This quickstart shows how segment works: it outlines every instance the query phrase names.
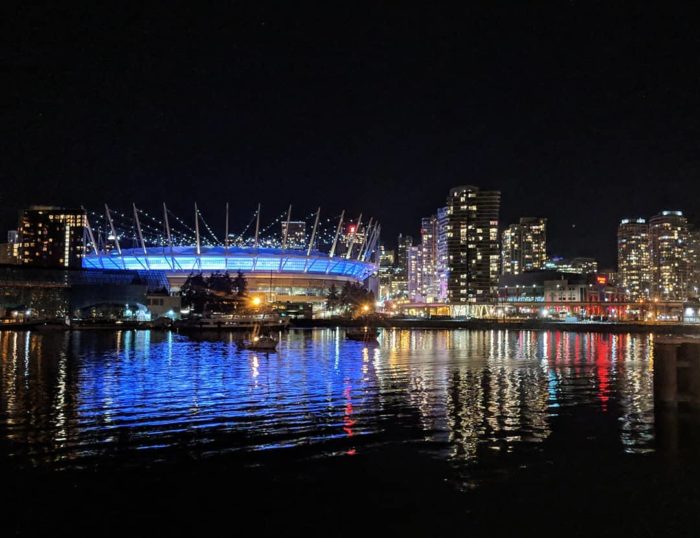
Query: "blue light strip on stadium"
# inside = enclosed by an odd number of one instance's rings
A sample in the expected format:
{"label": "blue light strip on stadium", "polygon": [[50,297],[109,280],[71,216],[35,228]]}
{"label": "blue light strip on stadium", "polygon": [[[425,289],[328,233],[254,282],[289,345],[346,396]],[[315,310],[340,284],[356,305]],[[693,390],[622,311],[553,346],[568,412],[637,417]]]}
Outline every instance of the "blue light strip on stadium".
{"label": "blue light strip on stadium", "polygon": [[197,256],[193,247],[173,247],[172,255],[169,248],[154,247],[147,256],[139,249],[123,249],[121,257],[117,252],[97,255],[91,254],[83,258],[83,267],[89,269],[148,270],[182,273],[222,271],[252,273],[277,273],[326,275],[351,277],[360,281],[364,280],[377,270],[373,263],[339,257],[329,258],[325,253],[315,252],[307,257],[305,251],[264,248],[244,248],[202,247],[201,255]]}

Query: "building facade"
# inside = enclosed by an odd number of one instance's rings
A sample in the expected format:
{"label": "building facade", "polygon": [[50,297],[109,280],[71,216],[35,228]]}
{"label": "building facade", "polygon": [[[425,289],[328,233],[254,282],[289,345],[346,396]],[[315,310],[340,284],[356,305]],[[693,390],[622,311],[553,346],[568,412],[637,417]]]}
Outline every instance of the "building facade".
{"label": "building facade", "polygon": [[633,301],[649,299],[651,289],[651,270],[649,250],[649,226],[643,218],[636,219],[623,219],[618,226],[617,245],[618,269],[617,279],[620,286],[625,292],[626,298]]}
{"label": "building facade", "polygon": [[687,220],[680,211],[663,211],[650,219],[649,224],[649,252],[651,264],[651,298],[659,300],[684,300],[687,295],[689,279],[688,246],[688,224]]}
{"label": "building facade", "polygon": [[421,252],[421,280],[419,286],[419,292],[422,300],[429,302],[433,302],[437,300],[439,293],[438,254],[438,246],[439,226],[437,217],[434,215],[422,219],[421,226],[421,242],[420,246]]}
{"label": "building facade", "polygon": [[688,286],[688,297],[691,298],[696,299],[700,297],[700,230],[691,230],[688,235],[689,238],[688,243],[689,281]]}
{"label": "building facade", "polygon": [[397,241],[397,246],[395,260],[395,268],[392,283],[392,298],[398,300],[407,300],[409,295],[408,284],[409,258],[409,251],[413,244],[413,240],[412,236],[400,234]]}
{"label": "building facade", "polygon": [[482,191],[476,186],[460,186],[450,190],[447,201],[447,250],[449,275],[447,289],[448,300],[452,303],[485,303],[496,299],[498,292],[499,260],[499,232],[500,191]]}
{"label": "building facade", "polygon": [[447,245],[448,213],[447,206],[437,209],[438,232],[437,241],[437,257],[438,289],[438,302],[443,302],[447,301],[448,293],[447,293],[449,277],[448,250]]}
{"label": "building facade", "polygon": [[81,209],[66,209],[48,206],[33,206],[23,212],[20,218],[19,237],[19,264],[36,267],[75,268],[80,268],[85,254],[85,230],[87,219],[85,211]]}

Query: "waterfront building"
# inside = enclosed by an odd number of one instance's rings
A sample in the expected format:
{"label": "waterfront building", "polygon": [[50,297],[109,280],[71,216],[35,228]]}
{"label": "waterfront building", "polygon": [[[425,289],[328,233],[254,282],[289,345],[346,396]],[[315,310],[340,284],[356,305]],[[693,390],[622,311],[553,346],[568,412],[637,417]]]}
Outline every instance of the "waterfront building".
{"label": "waterfront building", "polygon": [[476,186],[460,186],[450,190],[447,201],[447,249],[449,274],[447,289],[449,303],[484,303],[494,300],[497,296],[499,269],[499,236],[498,231],[500,203],[500,191],[482,191]]}
{"label": "waterfront building", "polygon": [[115,312],[121,312],[128,318],[127,312],[147,312],[147,294],[149,290],[158,290],[167,294],[168,283],[164,273],[156,271],[116,270],[87,270],[64,268],[47,268],[17,265],[0,267],[0,317],[5,322],[40,320],[63,320],[67,317],[73,318],[98,317],[113,317]]}
{"label": "waterfront building", "polygon": [[19,262],[23,265],[39,267],[51,267],[80,268],[85,252],[85,242],[86,212],[82,209],[67,209],[49,206],[32,206],[28,209],[24,210],[20,218],[19,233]]}
{"label": "waterfront building", "polygon": [[520,219],[519,223],[510,225],[502,232],[501,249],[501,266],[502,274],[518,274],[524,271],[538,270],[543,268],[546,260],[546,218],[525,217]]}
{"label": "waterfront building", "polygon": [[307,242],[306,231],[306,221],[282,221],[281,224],[282,243],[286,248],[293,249],[301,249],[305,247]]}
{"label": "waterfront building", "polygon": [[625,290],[626,298],[633,301],[649,299],[651,287],[651,267],[649,249],[649,226],[643,218],[623,219],[618,226],[617,243],[618,271],[619,285]]}
{"label": "waterfront building", "polygon": [[687,220],[680,211],[663,211],[650,219],[649,224],[649,252],[651,264],[651,298],[658,300],[683,300],[687,297],[689,278],[688,247],[688,224]]}
{"label": "waterfront building", "polygon": [[518,275],[502,275],[499,279],[499,305],[512,315],[527,317],[555,317],[559,318],[574,317],[581,319],[586,319],[592,316],[601,316],[618,319],[638,319],[641,313],[630,308],[625,301],[623,289],[609,282],[604,274],[580,274],[549,270],[526,271]]}

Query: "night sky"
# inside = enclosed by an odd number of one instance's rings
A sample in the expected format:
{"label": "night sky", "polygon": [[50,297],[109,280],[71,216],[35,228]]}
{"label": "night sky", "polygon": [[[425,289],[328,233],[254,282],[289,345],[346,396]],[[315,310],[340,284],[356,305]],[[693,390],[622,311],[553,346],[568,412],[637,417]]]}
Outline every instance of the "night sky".
{"label": "night sky", "polygon": [[415,10],[406,3],[366,2],[220,2],[207,8],[204,2],[162,2],[160,6],[95,3],[84,9],[63,8],[59,3],[3,3],[0,26],[1,85],[0,226],[14,227],[18,208],[33,203],[80,205],[99,210],[104,202],[127,210],[131,202],[154,211],[164,199],[175,212],[188,218],[197,199],[208,221],[223,227],[224,202],[230,201],[236,226],[244,226],[258,201],[263,203],[263,217],[276,215],[291,202],[298,216],[320,205],[331,215],[343,209],[381,218],[385,242],[392,244],[399,232],[418,234],[419,219],[434,212],[454,185],[469,184],[502,191],[502,224],[507,224],[524,215],[549,218],[550,254],[596,256],[606,265],[614,265],[616,225],[623,216],[649,216],[661,209],[681,209],[700,225],[700,123],[700,22],[690,9],[694,4],[601,2],[491,2],[447,9],[428,2]]}

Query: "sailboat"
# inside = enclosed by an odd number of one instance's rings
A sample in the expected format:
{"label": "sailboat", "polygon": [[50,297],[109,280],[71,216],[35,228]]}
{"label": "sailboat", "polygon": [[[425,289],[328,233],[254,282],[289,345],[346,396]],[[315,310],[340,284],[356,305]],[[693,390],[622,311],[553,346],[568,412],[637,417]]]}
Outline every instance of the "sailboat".
{"label": "sailboat", "polygon": [[378,330],[376,326],[367,325],[369,326],[354,327],[346,329],[345,334],[346,338],[352,340],[356,340],[366,342],[372,342],[377,340],[378,334]]}
{"label": "sailboat", "polygon": [[254,327],[249,339],[244,341],[243,345],[245,349],[261,351],[275,352],[278,341],[273,337],[269,335],[261,334],[261,325],[257,323]]}

